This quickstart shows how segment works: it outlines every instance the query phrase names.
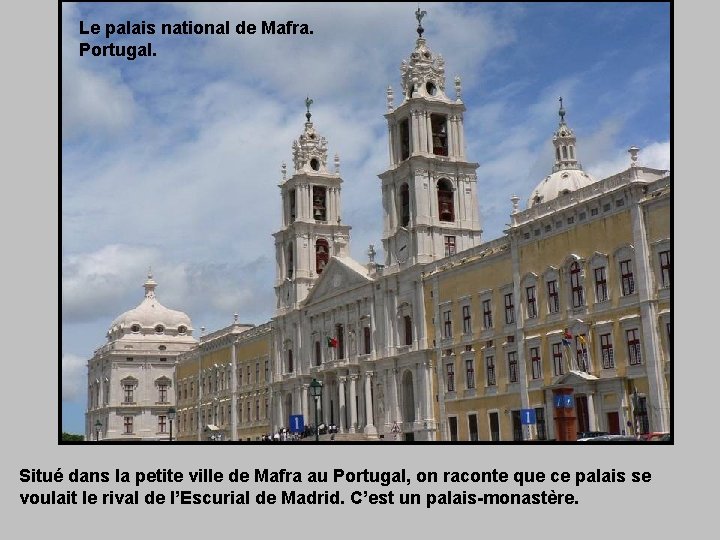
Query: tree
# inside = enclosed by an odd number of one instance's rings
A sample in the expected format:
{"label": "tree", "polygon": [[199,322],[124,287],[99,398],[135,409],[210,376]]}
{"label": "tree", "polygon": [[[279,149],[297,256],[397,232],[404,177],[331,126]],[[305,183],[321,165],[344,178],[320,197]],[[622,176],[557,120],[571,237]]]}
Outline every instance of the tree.
{"label": "tree", "polygon": [[80,441],[84,441],[85,437],[82,435],[63,432],[62,431],[62,436],[61,440],[64,442]]}

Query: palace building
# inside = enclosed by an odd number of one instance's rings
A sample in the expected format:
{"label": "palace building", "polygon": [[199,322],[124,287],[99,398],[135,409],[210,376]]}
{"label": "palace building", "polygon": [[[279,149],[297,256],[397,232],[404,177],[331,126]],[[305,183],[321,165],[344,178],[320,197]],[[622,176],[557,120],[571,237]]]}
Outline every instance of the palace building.
{"label": "palace building", "polygon": [[[328,142],[313,121],[309,98],[303,130],[293,144],[290,171],[284,164],[279,186],[282,217],[275,234],[275,317],[258,327],[235,321],[226,328],[191,339],[191,321],[183,314],[143,316],[145,303],[114,322],[107,343],[89,363],[88,437],[97,418],[108,427],[107,437],[156,437],[169,406],[176,410],[175,432],[180,440],[255,440],[290,426],[290,416],[302,415],[305,425],[337,425],[336,440],[474,441],[575,440],[577,432],[596,431],[633,434],[670,430],[671,351],[671,307],[670,172],[641,166],[637,147],[630,148],[627,169],[607,178],[595,179],[581,168],[582,141],[570,127],[561,101],[552,149],[555,165],[528,195],[527,209],[520,209],[520,196],[511,196],[510,225],[501,238],[484,241],[480,225],[478,165],[465,154],[464,107],[460,77],[447,87],[443,58],[430,49],[420,25],[414,49],[401,66],[401,95],[387,89],[389,167],[378,176],[382,200],[384,262],[376,262],[374,245],[369,247],[367,263],[350,257],[351,227],[342,221],[342,180],[339,157],[329,160]],[[317,403],[309,391],[314,380],[323,385]],[[122,401],[129,386],[139,389],[129,402]],[[160,387],[166,387],[165,402],[153,400]],[[121,426],[132,410],[132,432]],[[129,361],[126,342],[137,348]]]}

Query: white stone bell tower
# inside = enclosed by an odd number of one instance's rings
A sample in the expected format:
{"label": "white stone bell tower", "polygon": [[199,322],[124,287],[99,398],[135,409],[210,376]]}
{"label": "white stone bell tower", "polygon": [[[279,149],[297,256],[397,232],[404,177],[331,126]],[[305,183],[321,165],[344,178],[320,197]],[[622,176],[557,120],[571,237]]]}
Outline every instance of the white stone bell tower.
{"label": "white stone bell tower", "polygon": [[455,100],[446,95],[444,59],[430,50],[423,36],[421,21],[425,13],[418,10],[416,14],[418,22],[416,46],[409,59],[401,63],[402,102],[394,109],[392,88],[387,88],[388,111],[385,116],[388,122],[390,167],[381,175],[384,218],[383,244],[389,269],[430,262],[480,244],[481,234],[477,193],[477,163],[468,162],[465,154],[463,118],[465,107],[461,98],[461,85],[459,77],[455,78]]}
{"label": "white stone bell tower", "polygon": [[334,160],[334,172],[327,169],[327,141],[317,133],[311,121],[310,107],[313,102],[309,97],[306,101],[307,110],[303,133],[293,144],[294,173],[288,179],[285,163],[282,168],[282,181],[280,185],[282,201],[282,228],[274,234],[276,250],[276,278],[277,313],[281,314],[297,307],[306,297],[332,256],[348,256],[350,227],[341,224],[341,190],[340,163],[337,153]]}

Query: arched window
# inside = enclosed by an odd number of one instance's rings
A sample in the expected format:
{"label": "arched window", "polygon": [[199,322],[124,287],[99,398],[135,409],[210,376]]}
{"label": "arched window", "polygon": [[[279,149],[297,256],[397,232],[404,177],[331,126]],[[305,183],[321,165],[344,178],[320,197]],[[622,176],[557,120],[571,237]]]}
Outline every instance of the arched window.
{"label": "arched window", "polygon": [[581,281],[581,268],[578,262],[576,261],[569,266],[572,303],[573,309],[584,305],[584,300],[583,287]]}
{"label": "arched window", "polygon": [[287,277],[292,280],[294,267],[293,246],[292,243],[289,243],[287,249]]}
{"label": "arched window", "polygon": [[574,159],[574,148],[571,144],[569,147],[569,154],[571,159]]}
{"label": "arched window", "polygon": [[326,221],[327,217],[326,194],[326,188],[321,186],[313,186],[313,218],[318,221]]}
{"label": "arched window", "polygon": [[403,183],[400,188],[400,212],[401,210],[400,220],[401,226],[406,227],[408,226],[410,219],[410,201],[409,188],[407,183]]}
{"label": "arched window", "polygon": [[432,141],[433,147],[432,151],[434,155],[448,156],[447,126],[447,118],[443,115],[435,114],[431,114],[431,119]]}
{"label": "arched window", "polygon": [[287,354],[287,371],[288,373],[292,373],[294,368],[293,363],[293,353],[292,349],[288,349]]}
{"label": "arched window", "polygon": [[438,201],[439,217],[440,221],[448,221],[450,222],[455,221],[454,208],[454,197],[452,185],[448,179],[440,179],[437,184],[437,191]]}
{"label": "arched window", "polygon": [[321,238],[316,241],[316,273],[321,274],[328,262],[329,252],[329,246],[327,240]]}
{"label": "arched window", "polygon": [[558,147],[556,147],[556,155],[558,162],[561,158],[560,153],[560,148]]}
{"label": "arched window", "polygon": [[567,154],[567,146],[563,145],[562,148],[562,150],[563,158],[567,159],[568,155]]}

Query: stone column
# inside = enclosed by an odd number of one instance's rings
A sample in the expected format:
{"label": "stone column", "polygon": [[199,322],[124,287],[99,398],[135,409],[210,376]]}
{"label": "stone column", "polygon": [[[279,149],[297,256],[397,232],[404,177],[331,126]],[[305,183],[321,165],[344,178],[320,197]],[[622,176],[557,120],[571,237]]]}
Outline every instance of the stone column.
{"label": "stone column", "polygon": [[426,398],[425,403],[425,411],[424,420],[433,420],[434,418],[433,410],[432,387],[432,361],[429,359],[423,364],[425,377],[424,379],[425,385],[425,394]]}
{"label": "stone column", "polygon": [[306,425],[310,423],[314,422],[314,415],[311,419],[310,415],[309,417],[308,399],[309,384],[303,384],[300,390],[301,394],[301,401],[303,418]]}
{"label": "stone column", "polygon": [[398,382],[397,380],[399,372],[396,368],[393,368],[388,379],[391,387],[390,389],[391,393],[391,407],[393,416],[392,420],[398,422],[399,424],[402,423],[402,416],[398,396]]}
{"label": "stone column", "polygon": [[448,157],[452,157],[456,155],[456,145],[455,128],[454,114],[449,114],[446,118],[447,145],[448,147]]}
{"label": "stone column", "polygon": [[427,138],[426,138],[428,149],[428,153],[432,154],[433,152],[432,130],[431,117],[431,113],[428,112],[426,118],[426,130]]}
{"label": "stone column", "polygon": [[365,406],[366,424],[364,430],[366,434],[375,434],[377,431],[374,425],[372,395],[372,372],[365,372]]}
{"label": "stone column", "polygon": [[326,426],[329,425],[330,419],[330,410],[329,385],[329,381],[326,377],[323,382],[322,393],[322,421]]}
{"label": "stone column", "polygon": [[233,341],[231,351],[231,411],[230,409],[231,417],[231,441],[238,441],[237,401],[237,356],[236,351],[237,345],[237,341]]}
{"label": "stone column", "polygon": [[346,431],[345,413],[346,409],[345,398],[345,387],[346,377],[342,376],[338,378],[339,384],[339,396],[338,394],[339,402],[339,433],[345,433]]}
{"label": "stone column", "polygon": [[597,431],[597,421],[595,411],[595,403],[594,405],[595,394],[592,392],[588,392],[587,395],[588,410],[589,426],[589,431]]}
{"label": "stone column", "polygon": [[350,423],[349,430],[352,434],[357,431],[357,403],[356,401],[357,393],[356,383],[358,376],[354,374],[350,376]]}

